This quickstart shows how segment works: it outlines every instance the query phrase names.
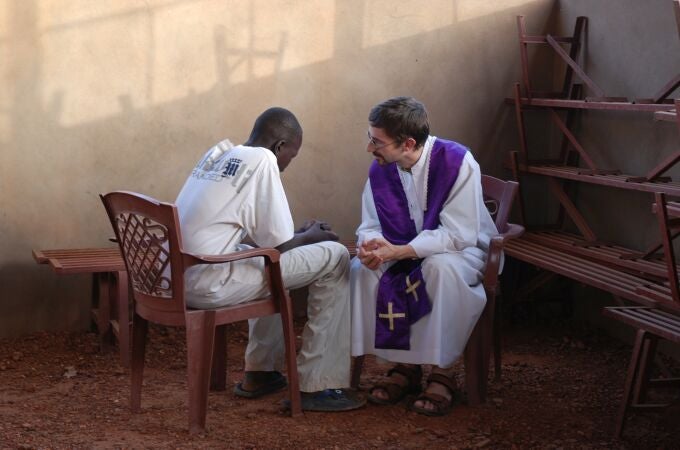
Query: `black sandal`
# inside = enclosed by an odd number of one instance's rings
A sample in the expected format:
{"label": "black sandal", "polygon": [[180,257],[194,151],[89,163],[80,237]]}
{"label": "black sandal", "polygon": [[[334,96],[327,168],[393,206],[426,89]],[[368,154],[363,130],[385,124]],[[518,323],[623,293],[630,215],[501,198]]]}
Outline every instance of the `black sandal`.
{"label": "black sandal", "polygon": [[[423,415],[432,416],[442,416],[448,414],[452,408],[455,392],[457,389],[457,385],[455,379],[439,373],[431,373],[427,379],[427,383],[435,382],[447,388],[451,394],[451,398],[446,398],[445,396],[433,393],[424,392],[421,394],[410,403],[409,409]],[[420,400],[421,401],[428,401],[434,405],[434,409],[428,409],[417,406],[415,406],[415,402]]]}
{"label": "black sandal", "polygon": [[[374,385],[369,392],[368,399],[373,403],[383,405],[389,405],[398,403],[406,396],[412,394],[418,394],[421,390],[422,369],[421,366],[409,367],[402,364],[398,364],[387,372],[387,379]],[[407,384],[403,386],[395,382],[389,380],[389,377],[394,373],[402,374],[407,380]],[[376,397],[372,394],[375,389],[383,389],[387,394],[389,398],[385,399]]]}

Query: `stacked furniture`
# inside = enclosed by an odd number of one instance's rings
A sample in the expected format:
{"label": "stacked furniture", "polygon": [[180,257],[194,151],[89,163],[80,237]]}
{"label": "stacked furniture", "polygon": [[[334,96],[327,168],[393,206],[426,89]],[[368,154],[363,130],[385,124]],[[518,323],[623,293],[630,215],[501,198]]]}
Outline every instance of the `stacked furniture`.
{"label": "stacked furniture", "polygon": [[[527,232],[520,238],[507,242],[505,254],[544,270],[522,288],[524,294],[534,291],[559,275],[611,293],[620,307],[605,308],[605,315],[638,329],[638,334],[616,433],[621,434],[626,413],[631,407],[642,406],[650,372],[657,340],[664,339],[680,344],[680,290],[678,286],[678,274],[672,242],[680,233],[680,203],[671,199],[680,198],[680,183],[665,175],[680,159],[680,147],[643,174],[623,174],[620,170],[600,167],[579,140],[574,125],[578,114],[585,110],[614,111],[651,114],[657,121],[675,123],[680,133],[680,100],[668,98],[680,87],[680,74],[674,75],[652,98],[636,99],[609,96],[578,64],[581,36],[588,20],[584,17],[578,17],[572,36],[562,37],[528,35],[524,19],[521,15],[518,19],[522,81],[514,86],[513,97],[506,100],[514,109],[519,137],[519,151],[511,152],[507,164],[520,184],[519,211]],[[659,225],[659,243],[644,251],[635,251],[613,243],[600,240],[578,208],[570,187],[579,183],[649,193],[651,208],[656,215]],[[563,88],[558,92],[538,92],[532,88],[527,45],[548,45],[566,66]],[[560,205],[556,223],[537,227],[527,224],[523,180],[529,177],[539,178]],[[530,150],[524,115],[529,110],[544,112],[561,133],[562,139],[559,155],[554,159]],[[680,33],[680,0],[673,0],[672,4]],[[570,219],[576,232],[566,231],[565,218]],[[665,372],[663,384],[676,382]]]}

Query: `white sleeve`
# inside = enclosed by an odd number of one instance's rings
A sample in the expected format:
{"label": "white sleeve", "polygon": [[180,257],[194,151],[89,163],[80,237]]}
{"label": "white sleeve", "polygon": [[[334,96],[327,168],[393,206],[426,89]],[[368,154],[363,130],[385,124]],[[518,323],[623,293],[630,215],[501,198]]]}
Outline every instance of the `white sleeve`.
{"label": "white sleeve", "polygon": [[486,208],[484,204],[481,186],[481,174],[477,163],[468,151],[460,168],[458,177],[446,200],[439,216],[440,226],[434,230],[424,230],[409,243],[414,249],[419,258],[424,258],[439,253],[454,252],[463,250],[468,247],[477,245],[481,224],[481,217],[480,208]]}
{"label": "white sleeve", "polygon": [[367,180],[362,195],[362,221],[356,232],[358,239],[358,245],[365,241],[376,238],[383,238],[382,231],[375,206],[372,192],[370,184],[370,180]]}
{"label": "white sleeve", "polygon": [[285,193],[282,184],[279,171],[275,162],[265,158],[255,171],[249,182],[258,184],[251,187],[251,198],[243,207],[252,209],[244,214],[247,222],[245,228],[248,234],[259,247],[276,247],[292,239],[294,235],[294,225]]}

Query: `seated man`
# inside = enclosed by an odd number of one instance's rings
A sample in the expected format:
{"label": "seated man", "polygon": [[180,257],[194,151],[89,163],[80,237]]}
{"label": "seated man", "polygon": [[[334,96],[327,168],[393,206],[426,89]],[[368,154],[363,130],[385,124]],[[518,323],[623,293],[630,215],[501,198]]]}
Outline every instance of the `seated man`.
{"label": "seated man", "polygon": [[362,197],[362,222],[358,229],[358,256],[351,262],[352,336],[352,356],[375,354],[381,359],[397,363],[388,373],[385,379],[371,389],[368,399],[377,404],[395,404],[408,394],[421,393],[422,364],[433,364],[426,389],[409,407],[415,411],[428,415],[442,415],[449,411],[456,386],[451,367],[462,354],[472,330],[485,305],[485,292],[481,281],[491,235],[496,234],[495,226],[484,204],[479,167],[469,150],[458,143],[430,136],[428,118],[424,106],[413,98],[396,97],[375,106],[370,112],[367,150],[375,156]]}
{"label": "seated man", "polygon": [[[296,232],[281,181],[280,174],[297,155],[302,143],[302,129],[295,116],[284,108],[271,108],[262,113],[256,120],[246,144],[234,146],[227,140],[218,143],[203,156],[187,180],[176,201],[179,212],[184,248],[190,252],[211,255],[224,254],[247,248],[242,242],[246,239],[261,247],[275,247],[282,253],[280,263],[285,287],[289,289],[309,286],[308,321],[303,332],[303,344],[297,358],[303,409],[331,411],[348,410],[362,406],[363,402],[350,391],[343,389],[349,385],[349,290],[348,281],[349,255],[347,249],[335,240],[339,238],[324,222],[310,221]],[[262,257],[218,265],[203,265],[190,268],[185,275],[186,300],[190,307],[206,309],[244,302],[267,295],[268,289]],[[245,378],[235,388],[235,393],[241,397],[254,398],[285,388],[287,381],[279,372],[283,364],[284,345],[280,317],[276,315],[250,320],[249,339],[245,357]]]}

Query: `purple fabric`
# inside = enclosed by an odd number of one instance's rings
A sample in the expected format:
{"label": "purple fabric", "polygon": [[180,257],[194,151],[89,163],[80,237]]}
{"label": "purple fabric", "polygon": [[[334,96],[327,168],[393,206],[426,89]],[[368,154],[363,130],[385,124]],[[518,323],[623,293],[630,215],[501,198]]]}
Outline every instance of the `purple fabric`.
{"label": "purple fabric", "polygon": [[[398,261],[381,276],[376,305],[376,327],[375,348],[410,350],[410,326],[432,310],[421,269],[422,259]],[[415,222],[410,218],[407,199],[400,180],[396,163],[383,166],[374,161],[369,171],[369,178],[382,233],[386,240],[395,245],[406,245],[417,236]],[[467,149],[456,142],[436,139],[431,151],[429,168],[427,206],[423,220],[423,230],[436,229],[440,224],[439,215],[448,196],[456,180]]]}

